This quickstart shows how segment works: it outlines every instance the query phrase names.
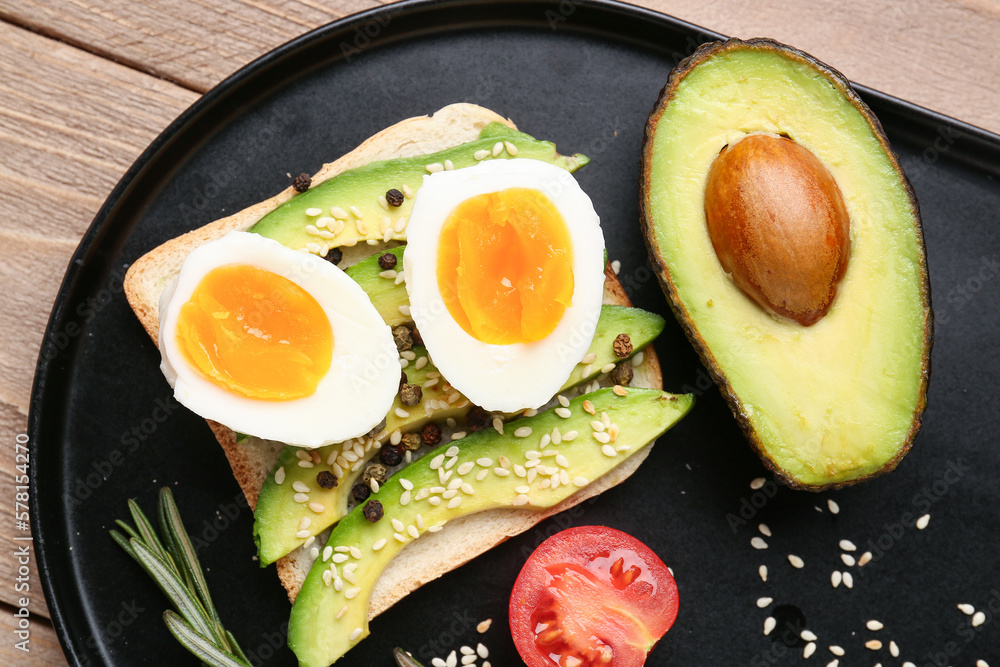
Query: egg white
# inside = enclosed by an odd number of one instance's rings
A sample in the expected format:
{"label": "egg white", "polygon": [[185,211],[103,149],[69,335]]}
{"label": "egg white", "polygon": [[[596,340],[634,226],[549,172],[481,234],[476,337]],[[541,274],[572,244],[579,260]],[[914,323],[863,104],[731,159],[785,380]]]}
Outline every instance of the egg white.
{"label": "egg white", "polygon": [[[391,407],[398,389],[401,370],[392,334],[361,287],[336,266],[315,255],[294,251],[274,241],[249,232],[231,232],[222,238],[199,247],[186,258],[176,280],[162,293],[159,311],[159,345],[162,357],[161,369],[173,389],[176,399],[195,413],[225,425],[238,432],[301,447],[314,448],[363,435],[380,423]],[[333,336],[333,352],[330,367],[311,395],[286,402],[247,398],[214,384],[192,367],[179,347],[176,336],[177,320],[181,309],[204,276],[214,268],[231,264],[248,264],[278,274],[299,285],[315,299],[329,319]]]}
{"label": "egg white", "polygon": [[[547,163],[531,159],[491,160],[472,167],[427,175],[418,191],[407,227],[408,243],[403,259],[405,278],[413,318],[433,362],[452,386],[482,408],[492,411],[510,412],[543,406],[559,390],[589,348],[601,312],[604,278],[604,239],[593,203],[570,173]],[[534,342],[503,345],[483,343],[465,331],[451,316],[439,290],[437,278],[438,246],[441,230],[450,213],[467,198],[511,188],[532,188],[547,194],[567,225],[572,245],[574,286],[571,306],[567,308],[555,329],[545,338]]]}

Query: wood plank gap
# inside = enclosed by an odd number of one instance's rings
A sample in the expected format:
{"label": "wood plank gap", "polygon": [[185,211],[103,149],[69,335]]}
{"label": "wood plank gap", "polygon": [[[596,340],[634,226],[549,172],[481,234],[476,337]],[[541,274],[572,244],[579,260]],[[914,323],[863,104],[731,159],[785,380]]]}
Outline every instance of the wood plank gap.
{"label": "wood plank gap", "polygon": [[209,89],[199,86],[195,83],[176,76],[171,76],[159,71],[154,67],[149,67],[101,48],[93,44],[89,44],[77,39],[29,22],[20,17],[0,9],[0,20],[13,26],[63,43],[95,56],[108,60],[117,64],[160,79],[199,94],[204,94]]}

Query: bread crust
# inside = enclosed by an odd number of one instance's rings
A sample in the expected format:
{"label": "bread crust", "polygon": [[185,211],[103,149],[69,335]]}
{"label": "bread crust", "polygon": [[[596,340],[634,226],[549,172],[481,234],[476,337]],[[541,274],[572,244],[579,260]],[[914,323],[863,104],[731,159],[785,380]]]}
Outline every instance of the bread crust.
{"label": "bread crust", "polygon": [[[429,533],[408,545],[389,565],[376,584],[369,611],[371,619],[384,611],[407,594],[513,536],[522,533],[543,520],[595,496],[629,477],[649,454],[648,444],[620,465],[552,508],[541,511],[511,508],[489,510],[450,521],[439,533]],[[514,129],[514,123],[487,109],[471,104],[452,104],[429,116],[410,118],[381,131],[338,160],[324,165],[313,177],[314,186],[344,171],[373,161],[431,153],[478,138],[480,130],[490,122],[500,121]],[[271,198],[166,242],[138,259],[127,272],[124,285],[129,304],[153,341],[158,341],[158,306],[161,292],[175,278],[186,256],[197,247],[235,230],[246,230],[296,193],[291,186]],[[258,496],[284,445],[254,438],[237,443],[236,434],[226,426],[208,421],[251,508],[255,508]],[[290,600],[294,601],[312,563],[305,551],[301,548],[278,560],[275,567]],[[635,370],[632,386],[662,389],[662,378],[658,360],[651,346],[646,348],[643,362]],[[633,305],[609,264],[605,270],[604,304]]]}

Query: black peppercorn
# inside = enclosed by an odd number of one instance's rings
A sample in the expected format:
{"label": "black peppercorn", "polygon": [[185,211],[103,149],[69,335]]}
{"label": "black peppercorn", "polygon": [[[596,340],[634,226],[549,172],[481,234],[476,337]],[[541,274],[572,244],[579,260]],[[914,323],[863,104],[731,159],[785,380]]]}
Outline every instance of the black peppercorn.
{"label": "black peppercorn", "polygon": [[364,506],[363,511],[364,516],[369,522],[374,523],[380,520],[384,515],[384,509],[382,503],[377,500],[371,500]]}
{"label": "black peppercorn", "polygon": [[432,446],[438,444],[441,440],[441,429],[436,424],[430,423],[424,426],[421,431],[421,438],[424,444]]}
{"label": "black peppercorn", "polygon": [[330,471],[325,470],[318,472],[316,479],[320,487],[326,489],[331,489],[337,486],[337,478]]}
{"label": "black peppercorn", "polygon": [[402,462],[403,458],[402,448],[400,446],[388,444],[383,446],[379,451],[379,458],[381,463],[386,466],[391,467],[399,465]]}
{"label": "black peppercorn", "polygon": [[394,188],[388,190],[385,195],[388,204],[393,207],[398,207],[402,205],[404,201],[404,194],[399,190]]}
{"label": "black peppercorn", "polygon": [[295,177],[292,184],[293,188],[299,193],[307,191],[311,185],[311,176],[306,173],[301,173]]}
{"label": "black peppercorn", "polygon": [[465,422],[467,429],[474,432],[482,430],[491,424],[491,415],[482,408],[478,406],[473,406],[466,415]]}
{"label": "black peppercorn", "polygon": [[338,265],[342,261],[343,257],[343,251],[339,248],[331,248],[323,258],[335,265]]}
{"label": "black peppercorn", "polygon": [[612,381],[617,385],[626,386],[632,381],[634,374],[631,364],[627,362],[624,362],[617,365],[611,376]]}
{"label": "black peppercorn", "polygon": [[615,339],[613,343],[613,350],[617,357],[622,358],[629,356],[632,352],[633,348],[630,337],[627,333],[620,333]]}
{"label": "black peppercorn", "polygon": [[396,255],[390,252],[388,252],[379,256],[378,261],[379,266],[384,270],[390,270],[395,268],[397,264],[397,259]]}
{"label": "black peppercorn", "polygon": [[352,494],[355,500],[359,502],[362,502],[370,496],[371,490],[368,485],[359,483],[352,488]]}
{"label": "black peppercorn", "polygon": [[401,403],[405,406],[410,407],[418,405],[422,398],[422,389],[420,385],[403,384],[400,389],[400,397]]}

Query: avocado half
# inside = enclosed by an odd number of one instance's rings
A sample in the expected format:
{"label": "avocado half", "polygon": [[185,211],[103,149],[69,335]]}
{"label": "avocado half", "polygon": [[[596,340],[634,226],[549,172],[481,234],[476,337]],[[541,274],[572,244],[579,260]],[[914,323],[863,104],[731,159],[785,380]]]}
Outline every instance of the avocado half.
{"label": "avocado half", "polygon": [[[843,75],[802,52],[764,38],[707,43],[673,70],[648,120],[644,138],[640,184],[641,219],[651,261],[672,308],[756,451],[777,476],[792,487],[817,490],[853,484],[892,471],[909,450],[925,409],[933,326],[924,246],[917,201],[876,117],[854,92]],[[810,326],[773,315],[751,298],[722,266],[706,224],[706,189],[712,164],[724,149],[755,133],[790,140],[811,152],[834,178],[850,220],[849,258],[828,312]]]}

